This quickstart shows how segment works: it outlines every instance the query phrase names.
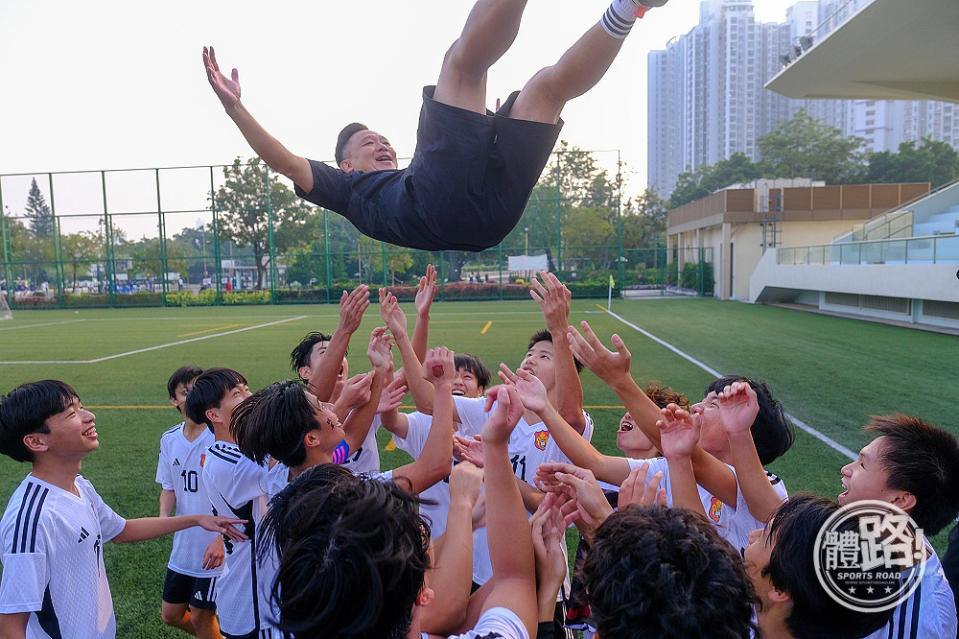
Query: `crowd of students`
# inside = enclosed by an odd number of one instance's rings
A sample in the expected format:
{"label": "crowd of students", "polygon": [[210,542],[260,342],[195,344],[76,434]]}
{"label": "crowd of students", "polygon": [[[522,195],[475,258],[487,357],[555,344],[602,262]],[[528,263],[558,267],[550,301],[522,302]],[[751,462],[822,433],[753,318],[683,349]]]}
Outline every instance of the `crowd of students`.
{"label": "crowd of students", "polygon": [[[158,517],[125,520],[114,512],[79,473],[83,458],[99,446],[93,414],[82,407],[77,391],[61,380],[24,383],[0,398],[0,452],[33,468],[10,498],[0,526],[3,572],[0,587],[0,637],[114,637],[117,629],[102,556],[105,541],[130,542],[175,533],[162,596],[162,621],[198,637],[392,639],[447,636],[508,639],[573,636],[616,638],[663,637],[954,637],[957,631],[956,606],[944,569],[928,541],[921,540],[922,581],[896,608],[880,612],[855,611],[829,596],[816,577],[813,558],[817,535],[841,506],[872,498],[905,510],[928,536],[940,532],[959,515],[959,444],[950,433],[916,418],[898,414],[873,418],[865,428],[874,437],[854,462],[836,470],[844,491],[834,500],[808,494],[787,496],[784,482],[763,467],[791,449],[793,428],[768,385],[740,375],[716,379],[697,403],[663,386],[640,387],[630,373],[630,353],[617,335],[606,348],[586,323],[569,327],[571,293],[550,273],[533,282],[532,297],[542,310],[545,327],[532,333],[520,368],[498,367],[499,384],[481,359],[441,346],[429,349],[429,318],[436,276],[431,266],[418,289],[413,331],[395,297],[380,289],[381,324],[370,333],[366,351],[370,370],[351,376],[345,354],[370,304],[367,286],[342,295],[339,324],[331,335],[310,332],[290,353],[295,380],[279,381],[253,393],[239,370],[183,366],[172,374],[166,391],[183,421],[162,435],[156,479],[161,486]],[[594,424],[584,408],[579,372],[585,366],[615,391],[625,410],[616,438],[623,456],[604,455],[590,444]],[[384,427],[411,462],[382,471],[375,434]],[[571,576],[564,531],[576,526],[581,536]],[[411,395],[416,411],[399,412],[401,401]]]}

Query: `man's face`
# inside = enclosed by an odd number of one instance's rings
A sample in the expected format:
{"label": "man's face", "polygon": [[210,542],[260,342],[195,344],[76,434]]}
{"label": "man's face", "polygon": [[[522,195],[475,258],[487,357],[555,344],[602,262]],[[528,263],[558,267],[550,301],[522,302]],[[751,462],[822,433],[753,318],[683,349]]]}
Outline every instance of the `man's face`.
{"label": "man's face", "polygon": [[529,350],[520,367],[529,372],[540,380],[548,391],[552,390],[555,383],[554,358],[554,350],[552,342],[545,340],[535,343]]}
{"label": "man's face", "polygon": [[183,415],[183,409],[187,396],[192,388],[194,380],[192,380],[188,383],[178,383],[173,395],[170,399],[171,404]]}
{"label": "man's face", "polygon": [[247,384],[239,384],[228,391],[221,400],[217,410],[219,414],[219,420],[224,423],[229,424],[232,417],[233,409],[244,400],[252,395]]}
{"label": "man's face", "polygon": [[344,148],[344,158],[340,163],[340,168],[347,173],[351,173],[355,171],[366,172],[395,169],[397,168],[396,155],[395,151],[385,137],[371,130],[363,130],[355,133],[351,136]]}
{"label": "man's face", "polygon": [[26,437],[37,436],[46,444],[46,452],[57,457],[72,458],[82,457],[99,447],[99,443],[95,423],[95,415],[83,408],[78,398],[74,397],[69,405],[62,411],[48,418],[46,424],[50,432],[45,434],[34,433]]}
{"label": "man's face", "polygon": [[617,433],[617,446],[620,450],[627,451],[645,451],[655,448],[653,444],[643,432],[636,424],[632,416],[627,411],[622,418]]}
{"label": "man's face", "polygon": [[314,432],[320,443],[319,448],[328,453],[332,452],[340,442],[345,439],[346,435],[337,416],[333,410],[333,405],[327,402],[321,402],[312,392],[304,391],[313,409],[313,413],[316,424]]}
{"label": "man's face", "polygon": [[480,397],[483,393],[485,389],[479,386],[475,375],[465,367],[459,367],[456,372],[453,383],[452,390],[453,395],[473,398]]}
{"label": "man's face", "polygon": [[837,496],[837,500],[841,506],[856,501],[872,499],[891,502],[898,491],[891,490],[888,486],[889,474],[883,466],[880,458],[886,444],[885,437],[879,437],[861,449],[858,459],[844,466],[841,470],[843,491]]}
{"label": "man's face", "polygon": [[[328,351],[331,341],[325,340],[314,344],[310,352],[308,367],[301,367],[299,375],[308,381],[313,371],[319,364]],[[348,374],[348,361],[344,356],[337,378],[337,384],[341,384]]]}
{"label": "man's face", "polygon": [[712,454],[723,451],[728,445],[728,437],[721,420],[717,393],[710,391],[702,401],[690,407],[690,414],[701,414],[701,435],[699,444],[703,449]]}
{"label": "man's face", "polygon": [[748,537],[749,543],[743,552],[743,560],[746,573],[764,603],[766,599],[766,594],[771,590],[772,586],[768,576],[764,576],[763,572],[769,565],[771,554],[776,542],[768,533],[769,527],[764,528],[753,530]]}

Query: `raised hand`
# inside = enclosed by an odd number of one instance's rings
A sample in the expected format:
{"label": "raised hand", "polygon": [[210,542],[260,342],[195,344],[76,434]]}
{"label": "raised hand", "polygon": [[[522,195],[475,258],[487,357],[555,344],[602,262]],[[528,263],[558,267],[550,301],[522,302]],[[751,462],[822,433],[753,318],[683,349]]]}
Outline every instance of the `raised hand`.
{"label": "raised hand", "polygon": [[337,330],[341,330],[351,334],[357,330],[362,320],[364,314],[369,305],[369,287],[366,285],[360,285],[348,294],[344,289],[339,305],[339,310],[340,318]]}
{"label": "raised hand", "polygon": [[429,350],[423,363],[423,377],[435,386],[442,384],[451,386],[456,374],[456,370],[454,360],[454,352],[446,347],[439,347]]}
{"label": "raised hand", "polygon": [[538,415],[546,410],[549,405],[546,389],[542,381],[523,368],[514,372],[501,362],[499,374],[504,383],[515,387],[525,408],[532,411]]}
{"label": "raised hand", "polygon": [[225,108],[229,109],[240,103],[241,91],[238,79],[238,72],[236,68],[232,69],[231,78],[224,76],[218,65],[213,47],[203,47],[203,60],[209,83]]}
{"label": "raised hand", "polygon": [[661,450],[667,459],[689,458],[699,441],[701,433],[701,414],[692,414],[671,402],[667,407],[661,410],[662,418],[657,423],[661,436]]}
{"label": "raised hand", "polygon": [[397,409],[401,404],[403,398],[407,392],[407,388],[404,383],[405,380],[401,377],[396,377],[386,385],[381,394],[380,401],[377,408],[377,413],[385,413]]}
{"label": "raised hand", "polygon": [[509,439],[512,432],[522,415],[524,410],[523,404],[517,393],[516,389],[509,385],[501,385],[487,391],[487,409],[489,413],[489,417],[483,429],[483,440],[487,443],[505,444]]}
{"label": "raised hand", "polygon": [[[588,539],[595,530],[613,511],[606,497],[591,471],[564,463],[550,463],[541,465],[537,472],[537,485],[549,492],[565,494],[575,500],[576,510],[567,518],[575,523]],[[552,480],[540,482],[540,470],[544,471],[542,477],[552,474]]]}
{"label": "raised hand", "polygon": [[[362,406],[368,402],[370,398],[373,375],[372,371],[367,373],[356,375],[346,380],[343,385],[337,404],[347,407],[351,410]],[[344,415],[349,411],[345,411]]]}
{"label": "raised hand", "polygon": [[724,428],[728,434],[739,433],[749,431],[759,412],[759,406],[756,393],[749,383],[741,381],[726,386],[717,396],[721,420]]}
{"label": "raised hand", "polygon": [[407,319],[405,314],[399,306],[397,298],[384,288],[379,289],[380,307],[380,315],[395,338],[406,333],[407,327]]}
{"label": "raised hand", "polygon": [[388,369],[392,368],[393,362],[391,352],[392,344],[388,335],[386,327],[377,327],[371,332],[367,355],[374,369],[385,373]]}
{"label": "raised hand", "polygon": [[450,478],[449,487],[451,500],[463,499],[472,508],[476,505],[482,491],[484,474],[482,469],[467,461],[454,465]]}
{"label": "raised hand", "polygon": [[551,592],[550,600],[555,603],[555,593],[563,582],[568,570],[567,560],[562,550],[561,541],[565,533],[566,526],[561,509],[562,498],[554,493],[548,493],[530,519],[530,525],[534,551],[537,580],[541,588]]}
{"label": "raised hand", "polygon": [[418,316],[428,315],[432,303],[437,289],[436,278],[437,276],[435,268],[431,263],[427,267],[426,275],[420,278],[414,300],[415,307]]}
{"label": "raised hand", "polygon": [[568,326],[567,333],[571,349],[578,360],[604,381],[610,384],[629,377],[631,355],[621,338],[616,333],[612,337],[612,343],[617,352],[614,353],[606,348],[592,330],[587,321],[582,321],[581,326],[585,337],[578,332],[574,327]]}
{"label": "raised hand", "polygon": [[571,306],[571,292],[555,275],[544,270],[539,273],[539,280],[534,276],[531,281],[532,287],[530,291],[531,297],[539,306],[543,313],[547,329],[554,335],[559,336],[566,330]]}
{"label": "raised hand", "polygon": [[658,504],[667,505],[666,490],[660,487],[663,476],[662,471],[657,471],[647,485],[647,480],[649,465],[647,461],[637,466],[633,467],[621,486],[618,501],[618,507],[622,509],[631,504],[644,505]]}
{"label": "raised hand", "polygon": [[459,460],[471,463],[479,468],[483,468],[485,464],[483,441],[478,434],[472,438],[466,438],[454,433],[453,440],[453,449],[454,457]]}

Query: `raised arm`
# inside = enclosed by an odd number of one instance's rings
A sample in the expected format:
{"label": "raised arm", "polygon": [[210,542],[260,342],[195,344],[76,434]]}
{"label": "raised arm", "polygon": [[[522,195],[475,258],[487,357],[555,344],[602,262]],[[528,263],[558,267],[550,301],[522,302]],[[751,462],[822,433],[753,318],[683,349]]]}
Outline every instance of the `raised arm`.
{"label": "raised arm", "polygon": [[729,440],[733,463],[741,490],[750,513],[760,521],[767,521],[770,517],[781,505],[783,500],[771,484],[757,452],[751,432],[751,426],[755,420],[759,410],[756,393],[747,382],[737,382],[725,387],[718,396],[721,419]]}
{"label": "raised arm", "polygon": [[540,281],[533,277],[530,295],[542,310],[547,329],[551,334],[554,351],[556,409],[560,416],[581,435],[584,431],[586,423],[583,413],[583,392],[581,382],[569,344],[567,333],[568,322],[571,305],[571,292],[552,274],[542,270],[540,274]]}
{"label": "raised arm", "polygon": [[369,286],[361,285],[348,294],[344,289],[339,305],[339,322],[326,352],[318,363],[311,362],[313,371],[307,383],[308,388],[322,401],[330,401],[343,360],[346,355],[351,337],[359,327],[364,313],[369,306]]}
{"label": "raised arm", "polygon": [[691,460],[691,455],[699,440],[701,432],[701,421],[699,415],[693,415],[674,404],[670,404],[661,411],[662,418],[656,423],[662,434],[661,439],[662,451],[667,460],[669,471],[669,481],[672,494],[672,507],[685,508],[705,517],[705,513],[699,494]]}
{"label": "raised arm", "polygon": [[220,70],[213,47],[203,47],[203,60],[209,82],[226,111],[256,154],[270,167],[290,179],[304,191],[309,192],[313,187],[312,169],[308,160],[292,153],[261,126],[246,109],[241,100],[241,93],[238,77],[238,70],[234,68],[229,79]]}
{"label": "raised arm", "polygon": [[363,444],[367,436],[380,401],[381,394],[391,360],[389,339],[385,327],[377,327],[371,333],[367,354],[372,367],[367,375],[371,376],[369,395],[365,403],[352,411],[343,426],[350,452],[356,450]]}
{"label": "raised arm", "polygon": [[429,263],[425,277],[421,277],[419,282],[414,300],[417,315],[411,342],[417,358],[422,361],[425,357],[428,346],[429,321],[430,317],[429,313],[437,287],[436,282],[436,271],[433,265]]}
{"label": "raised arm", "polygon": [[[614,390],[636,423],[655,446],[661,450],[660,430],[656,425],[661,416],[659,407],[648,398],[630,375],[631,355],[622,339],[616,333],[612,337],[612,343],[617,352],[609,351],[603,344],[584,320],[581,324],[584,336],[579,334],[573,327],[568,327],[568,335],[573,352],[581,362]],[[723,502],[735,507],[737,492],[735,475],[727,466],[697,445],[691,456],[697,483]]]}
{"label": "raised arm", "polygon": [[[454,352],[442,346],[428,352],[424,372],[435,393],[433,418],[429,434],[418,459],[393,471],[394,482],[397,478],[405,478],[410,484],[410,492],[418,493],[440,481],[449,475],[452,462],[453,414],[452,384],[455,376]],[[409,370],[406,377],[409,381]]]}

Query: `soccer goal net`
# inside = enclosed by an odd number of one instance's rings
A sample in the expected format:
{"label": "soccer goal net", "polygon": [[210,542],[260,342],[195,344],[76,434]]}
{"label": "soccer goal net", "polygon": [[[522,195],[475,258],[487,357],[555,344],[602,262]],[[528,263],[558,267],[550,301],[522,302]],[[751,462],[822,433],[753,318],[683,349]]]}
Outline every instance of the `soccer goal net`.
{"label": "soccer goal net", "polygon": [[0,294],[0,320],[8,320],[13,318],[13,315],[7,301],[5,291]]}

